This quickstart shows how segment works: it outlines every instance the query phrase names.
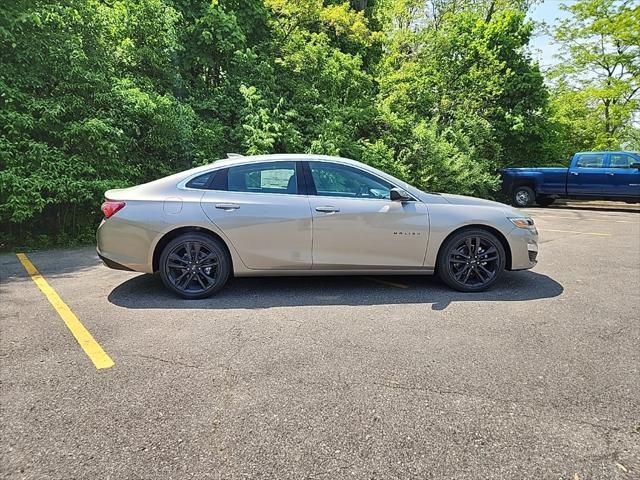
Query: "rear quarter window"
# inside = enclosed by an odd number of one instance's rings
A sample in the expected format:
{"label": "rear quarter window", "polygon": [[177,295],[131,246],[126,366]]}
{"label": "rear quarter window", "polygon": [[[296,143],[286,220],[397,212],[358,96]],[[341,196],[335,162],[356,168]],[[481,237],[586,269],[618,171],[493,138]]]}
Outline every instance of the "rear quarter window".
{"label": "rear quarter window", "polygon": [[206,189],[214,175],[215,175],[215,172],[209,172],[198,176],[190,180],[185,186],[189,188],[202,189]]}

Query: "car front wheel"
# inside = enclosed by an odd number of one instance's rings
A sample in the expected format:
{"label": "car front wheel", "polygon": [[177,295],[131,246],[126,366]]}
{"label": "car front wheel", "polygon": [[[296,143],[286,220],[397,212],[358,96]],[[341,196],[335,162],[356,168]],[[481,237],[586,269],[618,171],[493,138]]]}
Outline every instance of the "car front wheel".
{"label": "car front wheel", "polygon": [[486,230],[478,229],[467,229],[455,234],[442,245],[437,259],[437,273],[443,282],[455,289],[462,292],[477,292],[482,291],[490,287],[497,281],[504,271],[506,263],[506,256],[504,248],[496,236]]}
{"label": "car front wheel", "polygon": [[219,241],[207,235],[193,232],[181,235],[168,243],[161,254],[159,268],[162,281],[169,290],[186,299],[198,299],[208,297],[222,288],[227,281],[231,271],[231,262],[228,252]]}

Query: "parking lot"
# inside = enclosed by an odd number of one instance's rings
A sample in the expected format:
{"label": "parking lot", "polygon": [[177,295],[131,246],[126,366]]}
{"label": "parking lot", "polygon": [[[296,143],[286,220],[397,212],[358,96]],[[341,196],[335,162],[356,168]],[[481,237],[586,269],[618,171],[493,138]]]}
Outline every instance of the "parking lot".
{"label": "parking lot", "polygon": [[235,278],[220,294],[203,301],[180,300],[164,290],[158,277],[106,269],[91,248],[27,253],[28,258],[112,360],[114,367],[97,369],[14,253],[0,255],[2,448],[0,468],[3,478],[94,479],[278,478],[591,479],[640,479],[640,212],[637,207],[601,208],[587,206],[529,210],[541,233],[539,266],[528,272],[508,272],[495,289],[481,294],[457,294],[432,277]]}

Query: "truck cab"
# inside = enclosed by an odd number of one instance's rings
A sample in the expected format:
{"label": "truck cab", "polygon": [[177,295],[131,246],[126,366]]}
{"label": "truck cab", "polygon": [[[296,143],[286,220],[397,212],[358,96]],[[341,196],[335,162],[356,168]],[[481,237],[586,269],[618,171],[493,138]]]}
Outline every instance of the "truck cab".
{"label": "truck cab", "polygon": [[541,206],[548,206],[558,198],[591,199],[618,200],[633,202],[640,202],[640,156],[637,152],[614,151],[601,151],[597,152],[580,152],[573,155],[569,168],[542,167],[538,168],[509,168],[501,170],[503,191],[508,197],[513,205],[519,207],[528,207],[536,203]]}

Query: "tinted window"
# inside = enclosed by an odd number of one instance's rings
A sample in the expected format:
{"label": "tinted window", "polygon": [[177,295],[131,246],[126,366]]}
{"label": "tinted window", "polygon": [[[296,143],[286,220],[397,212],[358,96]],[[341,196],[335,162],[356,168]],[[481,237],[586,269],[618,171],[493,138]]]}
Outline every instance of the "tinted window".
{"label": "tinted window", "polygon": [[228,169],[228,190],[240,192],[271,193],[292,194],[298,193],[297,187],[296,166],[295,162],[289,161],[258,163],[246,165],[235,166]]}
{"label": "tinted window", "polygon": [[605,158],[604,154],[584,154],[580,155],[576,164],[577,167],[588,168],[599,168],[604,166],[604,158]]}
{"label": "tinted window", "polygon": [[186,187],[191,188],[198,188],[202,189],[206,188],[208,184],[210,179],[214,176],[215,172],[208,172],[208,173],[198,176],[189,181],[186,185]]}
{"label": "tinted window", "polygon": [[626,154],[611,154],[610,167],[613,168],[630,168],[631,164],[639,162],[635,158],[630,155]]}
{"label": "tinted window", "polygon": [[316,189],[318,195],[354,198],[370,198],[389,199],[389,193],[393,185],[382,179],[359,169],[343,165],[323,162],[308,162]]}

